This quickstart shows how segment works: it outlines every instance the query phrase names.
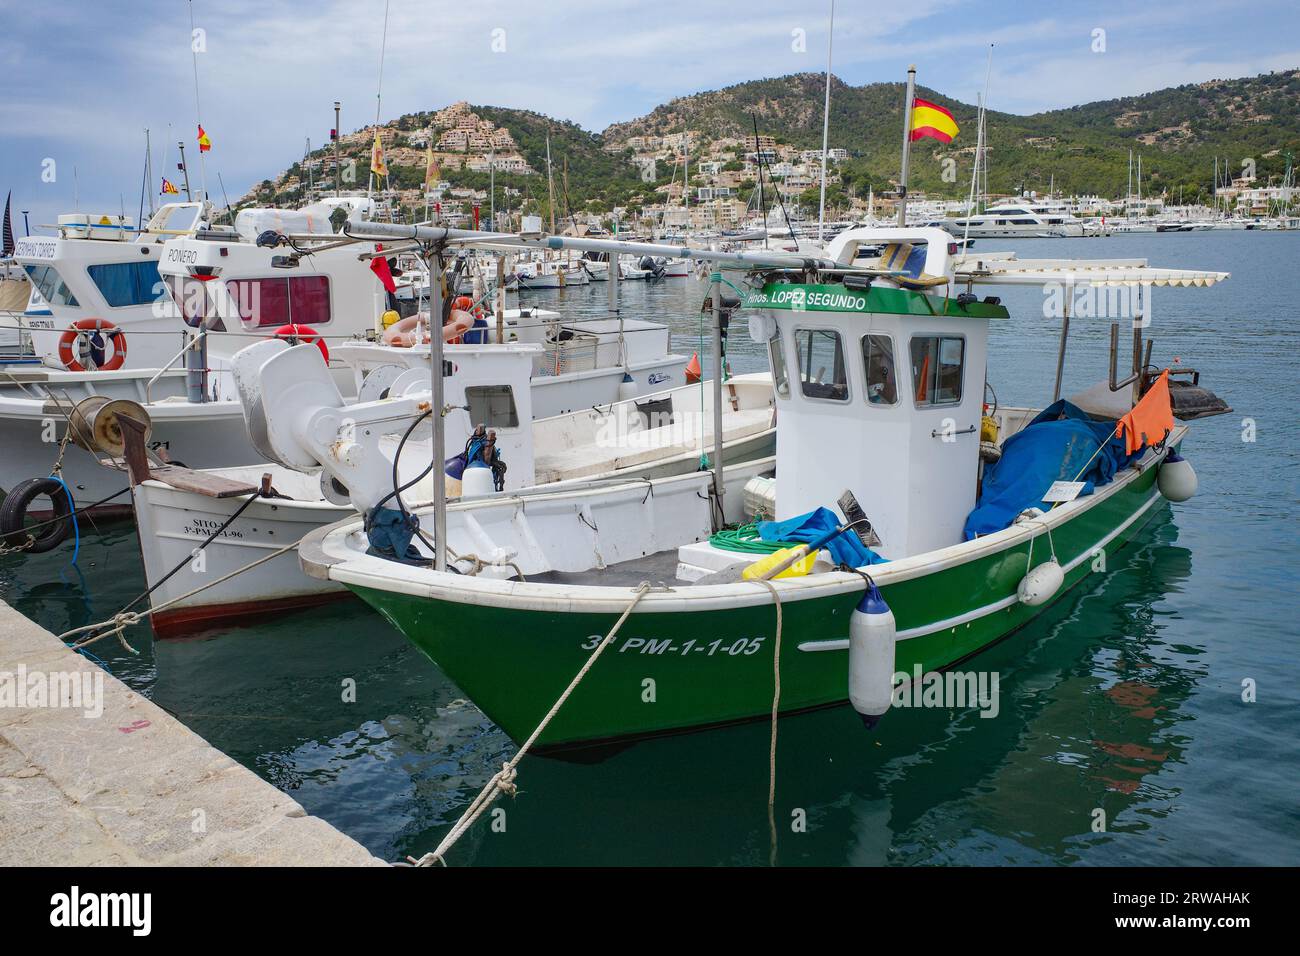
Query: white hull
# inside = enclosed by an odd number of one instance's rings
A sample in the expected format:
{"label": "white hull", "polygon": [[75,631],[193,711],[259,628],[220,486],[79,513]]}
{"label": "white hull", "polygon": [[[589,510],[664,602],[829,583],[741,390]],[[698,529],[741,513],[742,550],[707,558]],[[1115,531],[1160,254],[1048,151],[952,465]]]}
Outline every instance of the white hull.
{"label": "white hull", "polygon": [[[259,459],[246,433],[241,407],[235,400],[192,405],[176,392],[185,385],[183,377],[171,376],[154,384],[153,403],[145,405],[153,422],[150,446],[165,452],[169,458],[193,468],[217,467],[235,462],[253,462]],[[5,451],[0,467],[0,487],[6,491],[25,479],[48,476],[58,452],[58,441],[67,429],[62,413],[49,407],[43,393],[31,386],[27,392],[8,382],[0,385],[0,445]],[[93,503],[127,487],[126,473],[99,464],[94,456],[69,442],[62,463],[62,475],[79,507]],[[47,385],[56,396],[79,401],[92,395],[131,399],[144,405],[144,389],[149,376],[127,372],[97,374],[50,373]],[[105,506],[105,510],[121,509],[130,505],[125,495]]]}
{"label": "white hull", "polygon": [[[263,473],[270,473],[275,490],[292,498],[255,500],[195,561],[193,551],[248,500],[242,496],[220,499],[171,487],[154,479],[135,488],[134,502],[146,579],[151,588],[182,561],[186,565],[150,596],[156,607],[239,569],[321,527],[351,516],[353,508],[329,503],[320,496],[318,476],[296,473],[277,465],[214,469],[213,473],[256,485]],[[707,393],[703,431],[680,420],[681,410],[673,412],[678,424],[658,430],[666,434],[653,440],[629,438],[621,445],[606,445],[599,439],[618,409],[585,409],[576,414],[534,422],[534,436],[540,450],[535,465],[541,487],[556,489],[611,477],[663,478],[697,471],[702,443],[712,454],[711,394]],[[220,621],[312,604],[346,592],[340,584],[308,577],[301,571],[296,552],[288,551],[241,575],[191,596],[154,615],[153,625],[158,634],[178,633]],[[724,460],[735,465],[772,455],[775,449],[770,376],[756,375],[735,379],[741,409],[724,411]],[[678,404],[692,415],[700,405],[695,387],[677,391]],[[427,443],[412,456],[428,455]]]}

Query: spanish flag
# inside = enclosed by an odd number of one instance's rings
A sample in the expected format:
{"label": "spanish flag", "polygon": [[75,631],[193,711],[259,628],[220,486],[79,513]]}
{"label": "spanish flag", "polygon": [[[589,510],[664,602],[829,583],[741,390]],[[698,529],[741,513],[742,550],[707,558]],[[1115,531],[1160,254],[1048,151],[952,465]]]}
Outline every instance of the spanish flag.
{"label": "spanish flag", "polygon": [[198,136],[197,138],[200,152],[206,152],[211,150],[211,141],[201,125],[198,125]]}
{"label": "spanish flag", "polygon": [[912,141],[925,137],[929,137],[949,144],[958,133],[958,127],[951,113],[947,109],[919,98],[914,97],[910,137]]}
{"label": "spanish flag", "polygon": [[170,194],[178,194],[178,190],[177,187],[164,177],[162,180],[161,194],[165,195]]}
{"label": "spanish flag", "polygon": [[388,171],[386,165],[382,144],[378,130],[376,130],[370,166],[373,173],[377,176],[388,176]]}

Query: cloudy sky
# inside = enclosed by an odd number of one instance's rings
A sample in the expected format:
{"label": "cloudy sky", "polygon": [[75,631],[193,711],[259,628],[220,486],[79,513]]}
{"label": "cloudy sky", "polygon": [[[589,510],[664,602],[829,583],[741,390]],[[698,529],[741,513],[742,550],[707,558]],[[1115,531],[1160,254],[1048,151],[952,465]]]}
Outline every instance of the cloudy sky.
{"label": "cloudy sky", "polygon": [[[146,128],[152,130],[156,172],[175,171],[176,140],[185,139],[195,180],[195,59],[202,122],[215,144],[206,164],[209,189],[220,202],[219,174],[231,199],[301,156],[306,138],[321,145],[333,123],[332,102],[342,100],[345,131],[374,122],[385,0],[77,0],[0,0],[0,190],[13,190],[15,210],[30,209],[33,227],[71,209],[137,214]],[[674,96],[756,78],[825,68],[830,0],[756,0],[726,4],[697,0],[476,0],[390,0],[381,105],[383,119],[460,100],[537,110],[596,130],[643,113]],[[834,38],[835,73],[852,84],[902,78],[909,61],[918,65],[920,82],[969,102],[982,87],[988,43],[995,44],[990,100],[994,109],[1027,113],[1188,83],[1300,66],[1300,14],[1294,0],[1174,0],[1162,3],[971,0],[837,0]],[[191,13],[207,49],[192,57]],[[1093,51],[1101,29],[1105,52]]]}

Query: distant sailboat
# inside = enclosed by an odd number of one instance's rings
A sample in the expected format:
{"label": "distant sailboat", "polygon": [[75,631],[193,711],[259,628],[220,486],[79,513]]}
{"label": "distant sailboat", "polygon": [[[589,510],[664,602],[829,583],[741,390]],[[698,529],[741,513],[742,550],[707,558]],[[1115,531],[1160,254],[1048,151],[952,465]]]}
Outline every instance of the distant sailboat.
{"label": "distant sailboat", "polygon": [[0,259],[7,259],[12,256],[15,248],[15,243],[12,225],[11,212],[12,191],[7,196],[3,221],[3,235],[0,241]]}

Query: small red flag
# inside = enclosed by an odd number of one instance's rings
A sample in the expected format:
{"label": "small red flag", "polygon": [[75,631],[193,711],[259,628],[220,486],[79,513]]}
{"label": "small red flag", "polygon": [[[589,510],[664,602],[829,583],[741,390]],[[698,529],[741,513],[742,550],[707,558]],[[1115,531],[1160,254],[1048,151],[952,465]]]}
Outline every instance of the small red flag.
{"label": "small red flag", "polygon": [[375,274],[383,286],[388,292],[393,293],[397,290],[387,259],[381,256],[377,256],[371,260],[370,267],[371,271]]}
{"label": "small red flag", "polygon": [[211,150],[211,141],[201,125],[198,125],[198,143],[200,152],[206,152]]}

